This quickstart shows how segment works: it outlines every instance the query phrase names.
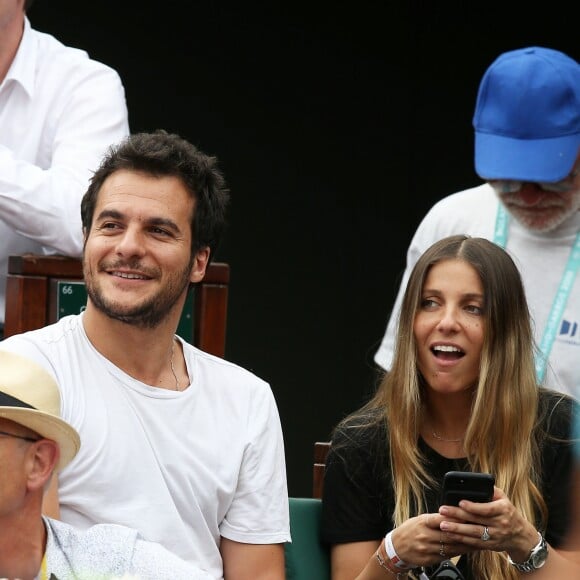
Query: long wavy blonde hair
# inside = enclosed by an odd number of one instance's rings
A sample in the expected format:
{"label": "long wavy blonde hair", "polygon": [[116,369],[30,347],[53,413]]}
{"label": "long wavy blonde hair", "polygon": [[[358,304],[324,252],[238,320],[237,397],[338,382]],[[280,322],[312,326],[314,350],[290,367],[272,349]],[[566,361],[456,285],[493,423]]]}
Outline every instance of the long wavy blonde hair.
{"label": "long wavy blonde hair", "polygon": [[[529,313],[522,283],[517,267],[506,252],[488,240],[463,236],[453,236],[434,243],[418,261],[410,277],[402,305],[392,370],[386,373],[373,399],[366,407],[367,411],[381,409],[380,418],[386,422],[395,497],[394,524],[399,525],[409,517],[425,512],[424,487],[438,486],[427,472],[417,444],[425,408],[423,393],[424,383],[417,367],[417,353],[413,330],[415,317],[421,302],[423,286],[429,270],[442,260],[455,259],[464,261],[477,271],[483,287],[485,328],[478,384],[475,388],[470,418],[464,441],[466,456],[472,470],[494,473],[497,487],[502,488],[514,505],[528,520],[543,530],[547,517],[547,507],[539,491],[540,453],[535,428],[537,422],[539,394],[534,365],[534,345]],[[474,554],[471,561],[476,577],[488,579],[517,579],[518,575],[509,564],[504,553],[482,551]]]}

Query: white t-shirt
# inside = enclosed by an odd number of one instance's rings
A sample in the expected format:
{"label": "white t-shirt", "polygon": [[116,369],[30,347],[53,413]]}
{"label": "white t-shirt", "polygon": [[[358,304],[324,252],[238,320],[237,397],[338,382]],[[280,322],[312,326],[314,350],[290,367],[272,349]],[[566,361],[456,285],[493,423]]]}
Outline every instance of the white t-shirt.
{"label": "white t-shirt", "polygon": [[62,418],[77,429],[81,438],[81,450],[59,476],[59,492],[62,520],[82,529],[97,523],[118,523],[139,530],[146,539],[159,542],[177,555],[210,571],[215,578],[222,578],[222,562],[219,550],[220,536],[239,542],[254,544],[282,543],[290,540],[284,448],[278,411],[269,385],[243,368],[203,352],[184,342],[183,347],[191,385],[182,393],[149,386],[130,377],[97,352],[84,333],[82,314],[63,318],[54,325],[6,339],[0,343],[0,348],[18,353],[37,361],[54,376],[61,392]]}
{"label": "white t-shirt", "polygon": [[0,323],[4,321],[7,256],[30,252],[39,254],[56,253],[80,257],[82,250],[82,231],[80,213],[80,203],[93,171],[97,168],[107,148],[129,134],[128,117],[124,88],[117,72],[105,65],[90,59],[85,51],[65,46],[52,36],[33,30],[26,18],[23,37],[7,75],[0,86]]}
{"label": "white t-shirt", "polygon": [[[495,224],[499,200],[493,189],[487,183],[449,196],[434,205],[421,222],[408,248],[406,268],[381,346],[375,355],[375,362],[388,371],[392,362],[395,336],[402,299],[410,274],[419,257],[435,242],[450,235],[463,234],[493,240]],[[537,233],[523,227],[514,218],[510,219],[506,249],[515,262],[521,273],[531,314],[536,342],[540,343],[548,317],[577,234],[580,229],[580,211],[553,231],[544,233]],[[549,358],[544,384],[554,389],[571,394],[580,395],[580,275],[577,275],[568,299]]]}

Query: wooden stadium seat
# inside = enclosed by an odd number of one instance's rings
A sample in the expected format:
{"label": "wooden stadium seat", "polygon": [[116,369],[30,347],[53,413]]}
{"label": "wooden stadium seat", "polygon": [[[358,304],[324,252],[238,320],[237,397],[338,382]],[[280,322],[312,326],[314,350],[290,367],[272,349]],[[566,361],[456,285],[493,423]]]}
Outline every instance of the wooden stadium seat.
{"label": "wooden stadium seat", "polygon": [[[10,256],[8,265],[4,333],[5,337],[42,327],[55,322],[65,315],[78,313],[85,308],[86,298],[80,259],[58,256],[30,255]],[[225,350],[228,292],[230,269],[228,263],[211,263],[208,267],[204,278],[188,296],[178,328],[178,334],[202,350],[220,357],[224,356]]]}

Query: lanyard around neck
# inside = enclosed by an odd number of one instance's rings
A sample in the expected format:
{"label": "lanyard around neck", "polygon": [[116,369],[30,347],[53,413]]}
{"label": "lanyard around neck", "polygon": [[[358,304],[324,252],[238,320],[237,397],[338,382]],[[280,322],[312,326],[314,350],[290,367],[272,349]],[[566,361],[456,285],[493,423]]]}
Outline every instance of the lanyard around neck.
{"label": "lanyard around neck", "polygon": [[[569,257],[551,308],[539,347],[540,351],[536,357],[535,365],[538,382],[542,383],[545,376],[547,363],[567,301],[574,283],[577,273],[580,268],[580,232],[578,232],[570,253]],[[502,204],[498,202],[498,207],[494,232],[494,243],[505,249],[507,243],[509,218],[507,211]]]}

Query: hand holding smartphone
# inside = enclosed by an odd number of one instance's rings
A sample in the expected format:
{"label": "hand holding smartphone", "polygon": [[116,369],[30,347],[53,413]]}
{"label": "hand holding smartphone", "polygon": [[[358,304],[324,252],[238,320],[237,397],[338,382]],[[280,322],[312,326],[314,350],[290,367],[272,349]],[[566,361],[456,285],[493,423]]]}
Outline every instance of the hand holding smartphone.
{"label": "hand holding smartphone", "polygon": [[445,474],[442,489],[440,505],[457,506],[462,499],[468,500],[474,502],[488,502],[492,500],[494,491],[495,477],[491,474],[487,473],[450,471]]}

